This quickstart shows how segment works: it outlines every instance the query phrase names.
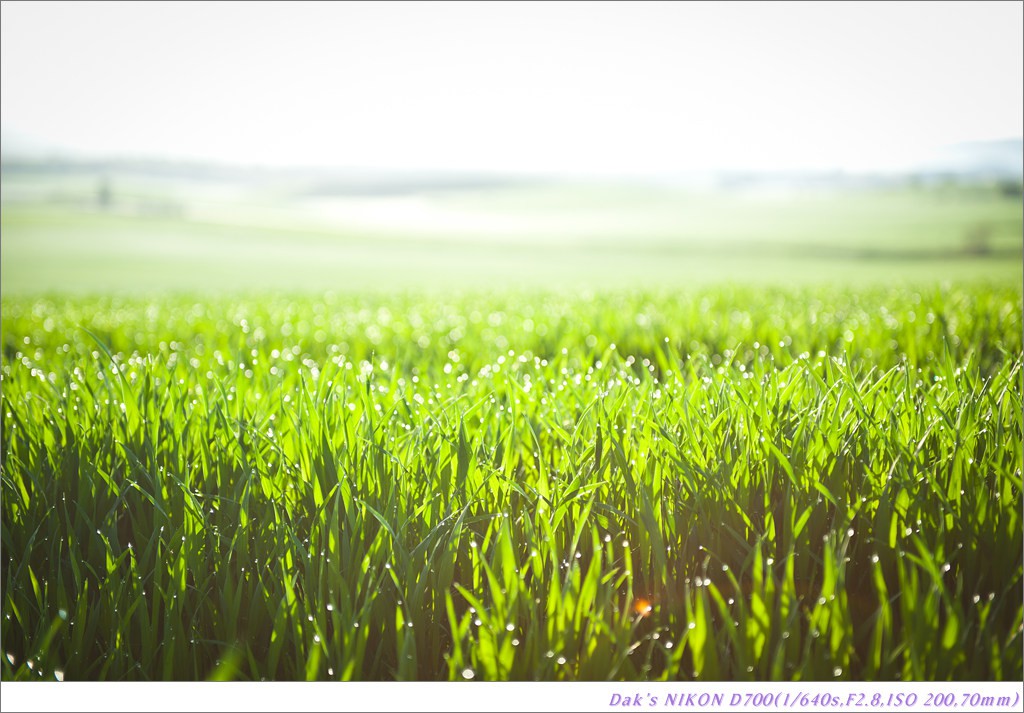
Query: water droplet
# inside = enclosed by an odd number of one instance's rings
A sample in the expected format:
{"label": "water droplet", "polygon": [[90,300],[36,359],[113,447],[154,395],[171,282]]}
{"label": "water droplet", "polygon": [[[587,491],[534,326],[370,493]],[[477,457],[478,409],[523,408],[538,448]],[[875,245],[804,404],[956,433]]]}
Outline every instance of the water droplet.
{"label": "water droplet", "polygon": [[333,604],[328,604],[326,605],[326,609],[328,612],[332,612],[334,609]]}
{"label": "water droplet", "polygon": [[513,638],[511,643],[512,643],[513,646],[517,646],[520,644],[520,640],[517,638]]}
{"label": "water droplet", "polygon": [[687,628],[691,630],[695,629],[696,627],[696,623],[692,621],[687,624]]}
{"label": "water droplet", "polygon": [[510,623],[506,625],[506,630],[510,632],[514,631],[515,627],[514,624]]}
{"label": "water droplet", "polygon": [[313,638],[315,644],[316,643],[320,643],[320,639],[319,635],[315,634]]}
{"label": "water droplet", "polygon": [[54,669],[54,676],[57,681],[62,682],[64,681],[64,671],[59,669]]}
{"label": "water droplet", "polygon": [[475,673],[471,668],[467,668],[462,671],[462,675],[464,679],[469,680],[474,679]]}
{"label": "water droplet", "polygon": [[674,644],[672,641],[666,641],[664,645],[666,649],[670,649],[673,648]]}
{"label": "water droplet", "polygon": [[833,676],[838,677],[842,675],[842,668],[840,667],[835,667],[833,671]]}
{"label": "water droplet", "polygon": [[565,657],[564,656],[560,656],[556,659],[556,663],[560,665],[564,665],[567,661]]}

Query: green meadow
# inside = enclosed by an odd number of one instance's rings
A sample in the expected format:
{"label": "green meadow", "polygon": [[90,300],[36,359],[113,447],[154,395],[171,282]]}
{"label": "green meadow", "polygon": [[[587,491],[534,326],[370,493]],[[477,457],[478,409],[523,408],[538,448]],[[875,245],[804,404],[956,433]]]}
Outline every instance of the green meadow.
{"label": "green meadow", "polygon": [[678,290],[732,283],[766,286],[827,284],[870,285],[974,279],[1020,282],[1022,270],[1021,196],[993,186],[819,188],[743,187],[727,190],[605,183],[526,183],[448,190],[427,184],[370,195],[320,196],[317,184],[262,181],[249,185],[144,180],[132,176],[110,179],[111,203],[98,207],[96,179],[74,175],[60,179],[5,175],[0,272],[4,294],[142,294],[188,292],[198,294],[368,292],[570,288],[602,291],[657,287]]}
{"label": "green meadow", "polygon": [[[776,194],[566,186],[444,192],[419,203],[387,198],[324,210],[264,195],[262,214],[188,196],[157,211],[142,189],[117,188],[113,205],[91,205],[88,185],[71,182],[55,201],[6,176],[2,220],[2,554],[2,680],[1020,680],[1024,674],[1024,521],[1022,517],[1022,238],[1020,197],[984,187],[908,187]],[[361,222],[370,205],[413,222]]]}

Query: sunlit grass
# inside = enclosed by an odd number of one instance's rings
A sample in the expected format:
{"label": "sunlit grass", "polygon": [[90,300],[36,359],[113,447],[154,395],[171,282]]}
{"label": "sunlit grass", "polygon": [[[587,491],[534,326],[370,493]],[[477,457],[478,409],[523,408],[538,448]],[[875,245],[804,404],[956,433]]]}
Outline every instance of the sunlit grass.
{"label": "sunlit grass", "polygon": [[600,680],[611,679],[1019,679],[1022,675],[1022,422],[1021,289],[979,285],[956,288],[659,291],[578,295],[512,293],[423,299],[416,295],[230,299],[4,298],[2,406],[3,679],[300,679]]}

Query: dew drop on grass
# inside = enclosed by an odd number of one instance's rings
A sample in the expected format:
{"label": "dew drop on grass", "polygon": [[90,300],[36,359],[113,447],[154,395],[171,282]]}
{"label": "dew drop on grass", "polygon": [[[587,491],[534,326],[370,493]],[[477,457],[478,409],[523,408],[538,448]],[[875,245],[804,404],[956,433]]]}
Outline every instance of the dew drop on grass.
{"label": "dew drop on grass", "polygon": [[334,608],[333,604],[328,604],[326,605],[326,609],[328,612],[332,612],[334,609]]}
{"label": "dew drop on grass", "polygon": [[695,629],[696,627],[696,623],[692,621],[687,624],[687,628],[691,630]]}
{"label": "dew drop on grass", "polygon": [[333,668],[331,667],[329,667],[327,671],[327,672],[329,676],[333,676],[334,675]]}
{"label": "dew drop on grass", "polygon": [[510,632],[514,631],[515,627],[514,624],[510,623],[506,625],[506,630]]}
{"label": "dew drop on grass", "polygon": [[556,659],[556,663],[560,665],[564,665],[567,660],[564,656],[560,656]]}
{"label": "dew drop on grass", "polygon": [[513,646],[517,646],[520,644],[520,640],[517,638],[513,638],[511,642]]}
{"label": "dew drop on grass", "polygon": [[462,677],[467,680],[474,679],[475,673],[471,668],[467,668],[462,671]]}
{"label": "dew drop on grass", "polygon": [[313,641],[318,644],[321,640],[319,636],[320,635],[314,634]]}
{"label": "dew drop on grass", "polygon": [[838,677],[842,675],[842,668],[840,667],[835,667],[833,671],[833,676]]}
{"label": "dew drop on grass", "polygon": [[54,669],[54,676],[57,681],[62,682],[64,681],[64,671],[59,669]]}

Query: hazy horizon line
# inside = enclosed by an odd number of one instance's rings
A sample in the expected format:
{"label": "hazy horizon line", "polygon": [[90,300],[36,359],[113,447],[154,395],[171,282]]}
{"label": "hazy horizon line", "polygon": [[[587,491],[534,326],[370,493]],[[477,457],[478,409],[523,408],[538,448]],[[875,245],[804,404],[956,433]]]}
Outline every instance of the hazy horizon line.
{"label": "hazy horizon line", "polygon": [[[278,172],[404,174],[484,175],[498,177],[529,177],[615,178],[708,177],[738,175],[769,176],[847,176],[896,175],[926,172],[951,172],[926,165],[938,161],[943,153],[1006,146],[1014,145],[1018,158],[1016,173],[1024,175],[1024,135],[1012,135],[995,138],[970,139],[937,145],[923,152],[919,159],[902,166],[846,167],[837,162],[811,166],[776,166],[732,165],[651,169],[577,169],[570,167],[539,167],[533,168],[477,165],[408,165],[404,166],[357,163],[350,164],[263,160],[233,160],[221,157],[186,154],[177,156],[152,152],[112,151],[92,151],[50,144],[32,137],[23,142],[23,132],[5,130],[0,145],[0,163],[5,165],[30,164],[100,165],[185,167],[227,170],[240,169],[271,173]],[[1011,171],[990,171],[998,174]]]}

